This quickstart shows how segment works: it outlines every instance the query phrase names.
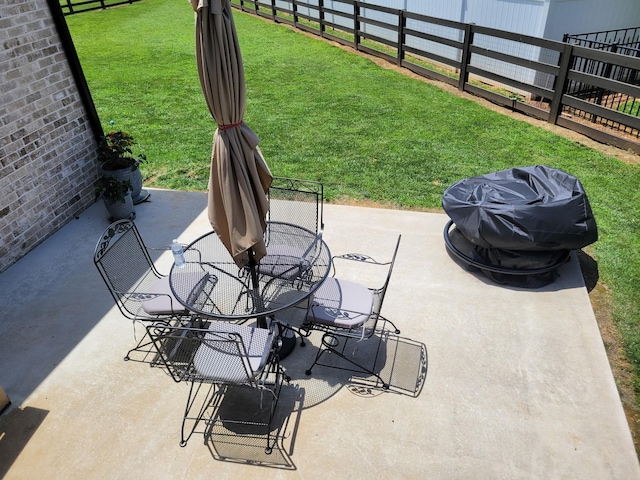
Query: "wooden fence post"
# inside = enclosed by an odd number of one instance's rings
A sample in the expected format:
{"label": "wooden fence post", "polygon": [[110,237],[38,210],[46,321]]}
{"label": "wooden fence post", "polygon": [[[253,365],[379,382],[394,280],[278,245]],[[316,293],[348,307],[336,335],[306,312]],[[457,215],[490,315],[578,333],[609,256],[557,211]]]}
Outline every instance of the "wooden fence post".
{"label": "wooden fence post", "polygon": [[398,51],[396,65],[401,66],[403,61],[405,57],[404,45],[406,38],[405,32],[406,24],[405,10],[399,10],[398,28]]}
{"label": "wooden fence post", "polygon": [[470,46],[472,45],[473,41],[474,34],[473,27],[476,24],[471,23],[465,24],[463,49],[461,61],[461,68],[459,77],[458,90],[464,91],[465,86],[468,81],[468,67],[470,63],[471,57],[471,51]]}
{"label": "wooden fence post", "polygon": [[293,20],[294,26],[295,28],[299,28],[298,25],[298,7],[297,0],[293,0],[292,2],[293,16]]}
{"label": "wooden fence post", "polygon": [[555,79],[554,92],[549,112],[548,123],[556,124],[562,108],[562,96],[567,93],[568,85],[567,78],[569,70],[571,66],[573,54],[573,45],[566,42],[561,53],[559,64],[559,72]]}
{"label": "wooden fence post", "polygon": [[359,19],[360,13],[360,2],[356,1],[354,4],[354,42],[356,50],[359,50],[360,40],[360,23]]}
{"label": "wooden fence post", "polygon": [[324,22],[324,1],[322,0],[318,0],[319,12],[319,20],[320,36],[324,38],[325,27],[326,29]]}

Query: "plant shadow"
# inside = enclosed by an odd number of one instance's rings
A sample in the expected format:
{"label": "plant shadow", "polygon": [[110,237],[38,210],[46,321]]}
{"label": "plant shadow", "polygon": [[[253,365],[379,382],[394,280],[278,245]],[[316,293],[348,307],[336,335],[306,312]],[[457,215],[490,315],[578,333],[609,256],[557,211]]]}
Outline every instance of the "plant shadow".
{"label": "plant shadow", "polygon": [[4,478],[8,471],[32,437],[48,415],[50,411],[32,407],[10,409],[0,417],[0,478]]}

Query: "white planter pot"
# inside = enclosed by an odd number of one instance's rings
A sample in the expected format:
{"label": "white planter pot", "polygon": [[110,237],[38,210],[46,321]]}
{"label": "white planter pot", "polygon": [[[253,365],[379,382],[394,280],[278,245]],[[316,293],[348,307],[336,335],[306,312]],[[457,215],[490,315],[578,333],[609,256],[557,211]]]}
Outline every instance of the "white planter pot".
{"label": "white planter pot", "polygon": [[125,202],[117,201],[104,197],[103,198],[104,203],[111,220],[113,221],[121,219],[131,219],[135,218],[135,212],[133,208],[133,202],[131,192],[128,192],[126,196],[125,195]]}
{"label": "white planter pot", "polygon": [[149,197],[149,193],[145,190],[142,189],[143,181],[141,172],[139,167],[132,171],[130,167],[117,170],[105,170],[101,165],[101,174],[119,179],[120,180],[128,180],[131,182],[132,190],[132,196],[133,204],[138,204],[145,200]]}

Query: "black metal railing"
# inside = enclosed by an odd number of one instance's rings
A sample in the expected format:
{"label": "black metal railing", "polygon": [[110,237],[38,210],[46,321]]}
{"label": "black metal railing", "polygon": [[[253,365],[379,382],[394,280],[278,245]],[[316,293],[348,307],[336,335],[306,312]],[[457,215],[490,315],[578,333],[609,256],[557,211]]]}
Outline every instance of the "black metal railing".
{"label": "black metal railing", "polygon": [[[588,48],[640,58],[640,28],[622,29],[588,33],[575,35],[565,35],[563,40],[568,43]],[[613,110],[640,117],[640,98],[623,93],[609,90],[577,81],[570,81],[566,88],[567,93],[588,102]],[[581,57],[574,57],[572,69],[584,73],[614,80],[620,82],[635,85],[640,85],[640,69],[617,65],[604,61]],[[638,132],[621,123],[577,109],[568,108],[567,111],[582,118],[625,132],[636,137],[640,136]]]}

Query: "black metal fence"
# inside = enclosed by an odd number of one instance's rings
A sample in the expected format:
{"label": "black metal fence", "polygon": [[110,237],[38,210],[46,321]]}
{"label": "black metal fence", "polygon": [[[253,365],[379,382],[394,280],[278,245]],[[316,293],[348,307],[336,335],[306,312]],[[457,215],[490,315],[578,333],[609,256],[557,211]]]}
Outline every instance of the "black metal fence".
{"label": "black metal fence", "polygon": [[[563,41],[572,44],[594,49],[640,58],[640,27],[588,33],[576,35],[565,35]],[[567,87],[568,94],[610,109],[624,112],[640,118],[640,98],[630,96],[624,93],[616,92],[594,87],[577,81],[570,81]],[[572,69],[593,75],[615,80],[619,82],[635,85],[640,85],[640,70],[591,59],[576,57],[572,65]],[[592,121],[600,123],[636,136],[640,136],[637,130],[635,132],[625,125],[578,110],[572,110],[573,114]]]}
{"label": "black metal fence", "polygon": [[562,41],[586,47],[607,50],[616,53],[622,53],[627,55],[638,56],[638,52],[640,48],[640,27],[629,28],[579,34],[571,35],[566,34]]}
{"label": "black metal fence", "polygon": [[120,5],[133,3],[140,0],[85,0],[81,1],[71,0],[59,0],[62,11],[65,16],[67,15],[116,6]]}
{"label": "black metal fence", "polygon": [[[423,76],[441,81],[511,109],[576,131],[602,142],[640,153],[640,118],[638,118],[640,87],[629,81],[640,71],[640,58],[609,51],[518,34],[475,25],[436,18],[353,0],[231,0],[234,7],[305,31],[387,60]],[[591,62],[607,65],[610,72],[627,72],[626,77],[612,78],[597,70],[585,71],[580,65]],[[604,92],[599,104],[597,96],[587,96],[572,89],[578,84],[594,92]]]}

